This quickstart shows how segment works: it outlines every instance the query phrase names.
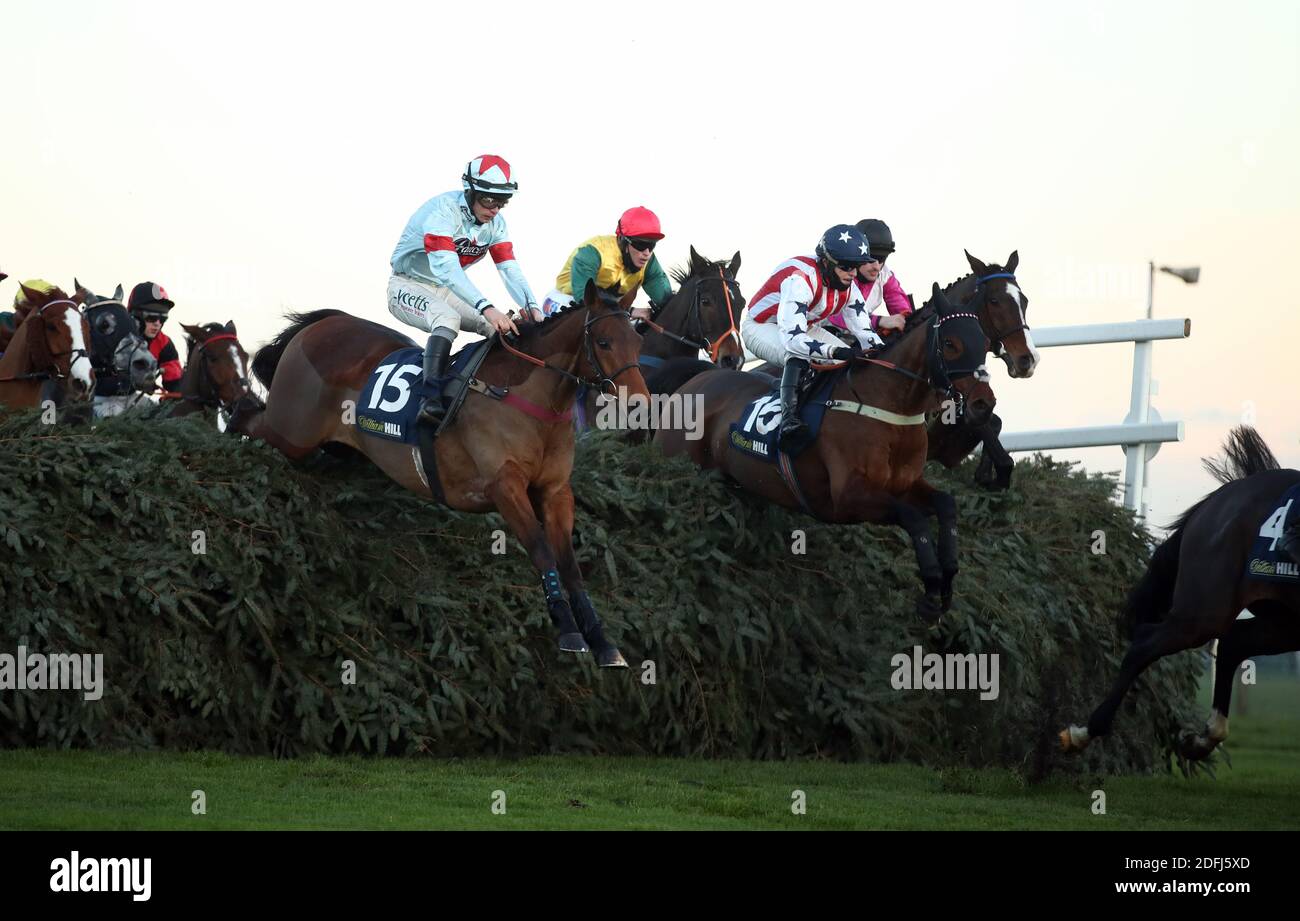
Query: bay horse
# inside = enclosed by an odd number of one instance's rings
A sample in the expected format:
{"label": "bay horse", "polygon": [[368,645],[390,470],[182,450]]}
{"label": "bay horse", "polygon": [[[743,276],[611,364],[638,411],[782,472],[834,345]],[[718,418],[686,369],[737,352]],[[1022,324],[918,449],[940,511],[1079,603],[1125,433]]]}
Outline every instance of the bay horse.
{"label": "bay horse", "polygon": [[57,286],[37,288],[20,285],[25,302],[15,313],[16,331],[0,359],[0,405],[16,408],[36,407],[49,398],[60,404],[65,394],[65,385],[71,388],[71,400],[78,402],[88,402],[94,387],[94,374],[90,359],[90,329],[78,303]]}
{"label": "bay horse", "polygon": [[201,325],[181,325],[186,335],[187,357],[178,392],[163,392],[163,400],[173,400],[171,416],[185,416],[199,412],[215,411],[228,419],[239,413],[251,413],[263,409],[264,405],[254,392],[250,383],[248,354],[238,339],[236,327],[232,319],[223,325],[215,322]]}
{"label": "bay horse", "polygon": [[616,645],[607,639],[581,577],[573,547],[574,499],[570,484],[575,442],[571,411],[579,385],[601,390],[623,386],[631,394],[649,399],[637,362],[640,340],[626,309],[634,294],[621,301],[589,284],[582,300],[538,323],[523,323],[515,346],[496,337],[458,414],[433,444],[437,470],[425,470],[419,448],[362,434],[346,410],[356,406],[372,372],[391,352],[415,344],[396,330],[331,309],[290,316],[291,324],[254,356],[253,372],[269,391],[264,409],[244,409],[231,419],[230,430],[264,440],[293,459],[303,458],[331,441],[359,450],[397,483],[420,495],[433,498],[437,486],[446,505],[465,512],[499,512],[527,551],[540,576],[548,612],[559,633],[559,649],[569,653],[593,651],[601,667],[627,667]]}
{"label": "bay horse", "polygon": [[[1003,360],[1012,378],[1030,378],[1040,360],[1026,319],[1028,300],[1020,288],[1014,274],[1018,264],[1018,251],[1013,251],[1004,265],[987,264],[963,251],[973,272],[942,288],[942,292],[947,299],[961,308],[977,314],[995,355]],[[990,408],[988,415],[977,417],[962,411],[955,424],[937,428],[932,424],[929,458],[940,462],[950,469],[954,468],[979,445],[983,445],[983,453],[974,481],[987,488],[1001,490],[1009,488],[1014,461],[999,440],[1003,422]],[[647,379],[653,393],[661,393],[657,386],[668,386],[681,377],[666,376]],[[765,362],[752,370],[780,376],[780,368]]]}
{"label": "bay horse", "polygon": [[[935,284],[931,302],[908,317],[908,327],[874,356],[832,366],[835,377],[829,398],[840,411],[827,412],[816,442],[792,460],[780,451],[777,464],[733,449],[731,428],[749,404],[770,391],[773,381],[764,375],[714,369],[697,374],[675,392],[685,395],[699,394],[704,405],[703,438],[688,441],[684,430],[658,429],[653,439],[667,455],[686,455],[703,468],[715,468],[749,492],[786,508],[801,510],[822,521],[844,524],[868,523],[901,525],[911,537],[924,589],[917,601],[917,615],[931,625],[950,607],[957,568],[957,517],[954,497],[933,488],[921,477],[928,447],[923,413],[939,408],[939,396],[951,393],[953,379],[981,374],[988,344],[976,315],[951,307]],[[779,412],[755,419],[753,431],[761,435],[779,426]],[[932,513],[940,522],[937,554],[927,520]]]}
{"label": "bay horse", "polygon": [[[1131,641],[1109,694],[1091,715],[1086,727],[1071,725],[1058,734],[1063,751],[1076,752],[1109,733],[1118,708],[1135,679],[1156,659],[1219,639],[1213,706],[1203,734],[1186,736],[1179,741],[1180,754],[1192,762],[1206,757],[1228,736],[1228,714],[1238,667],[1249,657],[1300,650],[1300,582],[1269,581],[1248,577],[1248,560],[1257,537],[1281,537],[1283,515],[1277,514],[1279,497],[1300,482],[1300,470],[1282,469],[1268,446],[1253,428],[1240,425],[1229,434],[1223,461],[1204,460],[1207,469],[1223,485],[1186,510],[1174,524],[1172,533],[1155,551],[1145,574],[1126,599],[1125,616],[1132,629]],[[1253,619],[1236,620],[1243,609],[1250,609]],[[1277,518],[1275,532],[1268,527]]]}

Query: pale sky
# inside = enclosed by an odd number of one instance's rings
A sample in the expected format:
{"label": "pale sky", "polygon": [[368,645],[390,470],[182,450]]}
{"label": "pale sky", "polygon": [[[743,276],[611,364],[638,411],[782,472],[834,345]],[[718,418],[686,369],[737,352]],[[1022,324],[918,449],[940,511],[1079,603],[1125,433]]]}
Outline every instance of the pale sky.
{"label": "pale sky", "polygon": [[[749,296],[782,258],[809,252],[826,226],[876,216],[890,223],[899,247],[890,264],[920,303],[935,280],[945,284],[966,271],[963,248],[990,262],[1017,250],[1033,327],[1140,318],[1145,310],[1146,262],[1203,267],[1197,287],[1157,275],[1155,316],[1192,318],[1192,338],[1155,345],[1156,406],[1165,418],[1186,420],[1186,442],[1166,445],[1151,465],[1153,522],[1162,524],[1214,485],[1198,468],[1252,403],[1257,425],[1286,466],[1300,466],[1292,342],[1300,331],[1287,270],[1300,244],[1300,8],[1294,3],[745,3],[221,3],[7,1],[0,69],[2,202],[0,304],[11,301],[19,278],[46,277],[69,288],[74,275],[97,292],[152,279],[177,300],[172,323],[234,320],[250,347],[276,333],[284,311],[336,307],[397,327],[384,305],[390,253],[407,218],[426,198],[456,187],[467,159],[489,151],[510,160],[521,190],[505,213],[523,270],[540,298],[575,245],[612,227],[622,209],[642,203],[660,214],[668,237],[658,251],[666,265],[683,262],[689,244],[717,259],[742,251],[741,289]],[[1008,431],[1121,422],[1128,409],[1132,345],[1047,349],[1035,378],[1014,382],[997,362],[993,381]],[[1059,453],[1092,469],[1122,469],[1119,447]],[[499,305],[511,304],[486,260],[470,276]]]}

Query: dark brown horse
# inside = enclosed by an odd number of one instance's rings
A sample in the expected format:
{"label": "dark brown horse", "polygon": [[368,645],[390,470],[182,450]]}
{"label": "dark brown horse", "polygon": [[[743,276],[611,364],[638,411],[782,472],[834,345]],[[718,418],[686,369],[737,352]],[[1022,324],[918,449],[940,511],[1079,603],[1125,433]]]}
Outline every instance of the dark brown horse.
{"label": "dark brown horse", "polygon": [[94,387],[94,375],[89,354],[90,330],[77,302],[56,286],[41,290],[20,285],[25,301],[15,312],[16,331],[0,359],[0,405],[16,408],[35,407],[48,398],[60,403],[68,390],[73,401],[88,402]]}
{"label": "dark brown horse", "polygon": [[[691,246],[688,268],[673,270],[672,276],[680,288],[653,320],[638,320],[636,326],[645,330],[639,358],[643,376],[647,377],[666,365],[697,356],[702,351],[709,355],[709,365],[739,369],[745,360],[738,324],[745,302],[735,278],[742,260],[738,251],[729,262],[716,262],[700,256]],[[600,406],[595,392],[581,392],[578,408],[578,429],[589,429],[598,417]],[[640,438],[648,433],[633,431],[633,438]]]}
{"label": "dark brown horse", "polygon": [[[1191,760],[1203,759],[1227,736],[1232,688],[1241,662],[1250,657],[1300,650],[1300,581],[1271,581],[1247,576],[1248,562],[1256,537],[1284,538],[1278,499],[1300,480],[1300,471],[1282,468],[1256,430],[1241,425],[1229,435],[1223,462],[1205,461],[1207,468],[1223,485],[1188,509],[1175,523],[1172,533],[1155,551],[1145,575],[1128,595],[1125,612],[1132,628],[1131,642],[1109,695],[1091,715],[1086,728],[1072,725],[1058,734],[1064,751],[1080,751],[1094,739],[1107,735],[1124,696],[1142,671],[1161,657],[1219,640],[1213,707],[1203,735],[1192,734],[1181,741],[1180,754]],[[1246,607],[1255,616],[1250,620],[1236,620]]]}
{"label": "dark brown horse", "polygon": [[736,280],[741,263],[740,252],[735,253],[729,262],[714,262],[699,255],[692,246],[690,250],[690,262],[685,270],[674,270],[671,277],[680,284],[678,291],[654,320],[646,323],[651,331],[645,334],[640,353],[643,367],[655,368],[663,361],[677,358],[694,357],[702,350],[712,363],[726,369],[739,369],[745,360],[738,325],[745,302]]}
{"label": "dark brown horse", "polygon": [[[950,606],[957,565],[956,505],[952,496],[934,489],[921,477],[928,447],[923,413],[940,408],[941,397],[951,392],[953,379],[975,375],[981,369],[988,344],[976,315],[951,308],[935,285],[932,303],[911,315],[908,328],[872,359],[857,359],[838,371],[829,398],[837,411],[827,411],[818,439],[792,462],[782,454],[777,464],[734,449],[731,424],[739,421],[747,433],[761,436],[780,424],[776,409],[741,422],[741,412],[771,389],[771,380],[761,375],[722,370],[705,371],[690,379],[676,392],[684,396],[698,395],[703,405],[703,438],[690,441],[683,430],[656,430],[655,441],[668,455],[685,454],[702,467],[716,468],[750,492],[786,508],[801,509],[823,521],[846,524],[869,523],[902,525],[912,539],[925,591],[917,601],[917,614],[931,624]],[[939,518],[938,553],[926,519],[933,514]]]}
{"label": "dark brown horse", "polygon": [[166,396],[175,400],[171,415],[183,416],[198,412],[215,411],[228,417],[241,413],[252,413],[265,407],[252,390],[249,375],[249,357],[238,338],[234,321],[225,324],[213,323],[196,326],[181,324],[187,336],[187,359],[178,394]]}
{"label": "dark brown horse", "polygon": [[436,471],[425,470],[418,448],[361,434],[351,414],[371,373],[392,351],[412,345],[411,340],[389,328],[333,310],[292,316],[293,323],[255,357],[252,370],[269,390],[265,409],[236,413],[230,429],[267,441],[291,458],[302,458],[329,442],[345,444],[365,454],[390,477],[413,492],[432,498],[437,485],[447,506],[469,512],[499,512],[526,549],[541,578],[549,614],[560,633],[560,650],[576,652],[594,651],[600,666],[627,666],[616,646],[607,639],[583,583],[572,545],[574,499],[570,485],[575,439],[571,418],[577,388],[584,384],[597,390],[621,387],[647,401],[649,396],[636,363],[640,341],[624,305],[588,285],[583,301],[537,324],[524,324],[515,346],[496,341],[475,377],[483,386],[473,387],[458,415],[435,442]]}

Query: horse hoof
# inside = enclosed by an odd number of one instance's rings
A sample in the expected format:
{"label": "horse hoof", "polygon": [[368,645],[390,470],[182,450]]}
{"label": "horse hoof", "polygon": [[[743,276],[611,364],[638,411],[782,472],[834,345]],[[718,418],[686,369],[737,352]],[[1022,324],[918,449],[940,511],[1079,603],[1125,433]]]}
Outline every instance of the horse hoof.
{"label": "horse hoof", "polygon": [[1060,731],[1059,738],[1062,752],[1067,753],[1079,752],[1086,748],[1090,740],[1086,730],[1078,727],[1071,726]]}
{"label": "horse hoof", "polygon": [[617,648],[612,646],[605,649],[599,650],[596,655],[598,666],[602,668],[627,668],[628,664]]}
{"label": "horse hoof", "polygon": [[574,632],[562,634],[559,639],[559,649],[564,652],[579,653],[587,653],[589,649],[581,633]]}
{"label": "horse hoof", "polygon": [[917,615],[928,627],[937,625],[943,613],[943,609],[940,605],[938,596],[932,597],[927,594],[918,598],[916,608]]}

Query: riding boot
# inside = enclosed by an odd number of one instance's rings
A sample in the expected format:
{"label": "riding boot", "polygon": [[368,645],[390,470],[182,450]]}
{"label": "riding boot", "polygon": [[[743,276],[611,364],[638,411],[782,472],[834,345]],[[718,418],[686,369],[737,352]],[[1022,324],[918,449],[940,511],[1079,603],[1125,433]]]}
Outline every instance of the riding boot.
{"label": "riding boot", "polygon": [[780,387],[780,398],[782,418],[777,446],[784,451],[795,445],[806,434],[807,426],[799,416],[798,405],[798,385],[803,372],[809,368],[808,360],[794,357],[788,357],[784,366]]}
{"label": "riding boot", "polygon": [[[443,376],[450,352],[454,331],[436,328],[428,338],[423,360],[423,369],[426,386],[436,381]],[[444,411],[442,398],[439,394],[435,396],[426,397],[422,403],[419,414],[420,420],[436,427],[441,421]]]}

